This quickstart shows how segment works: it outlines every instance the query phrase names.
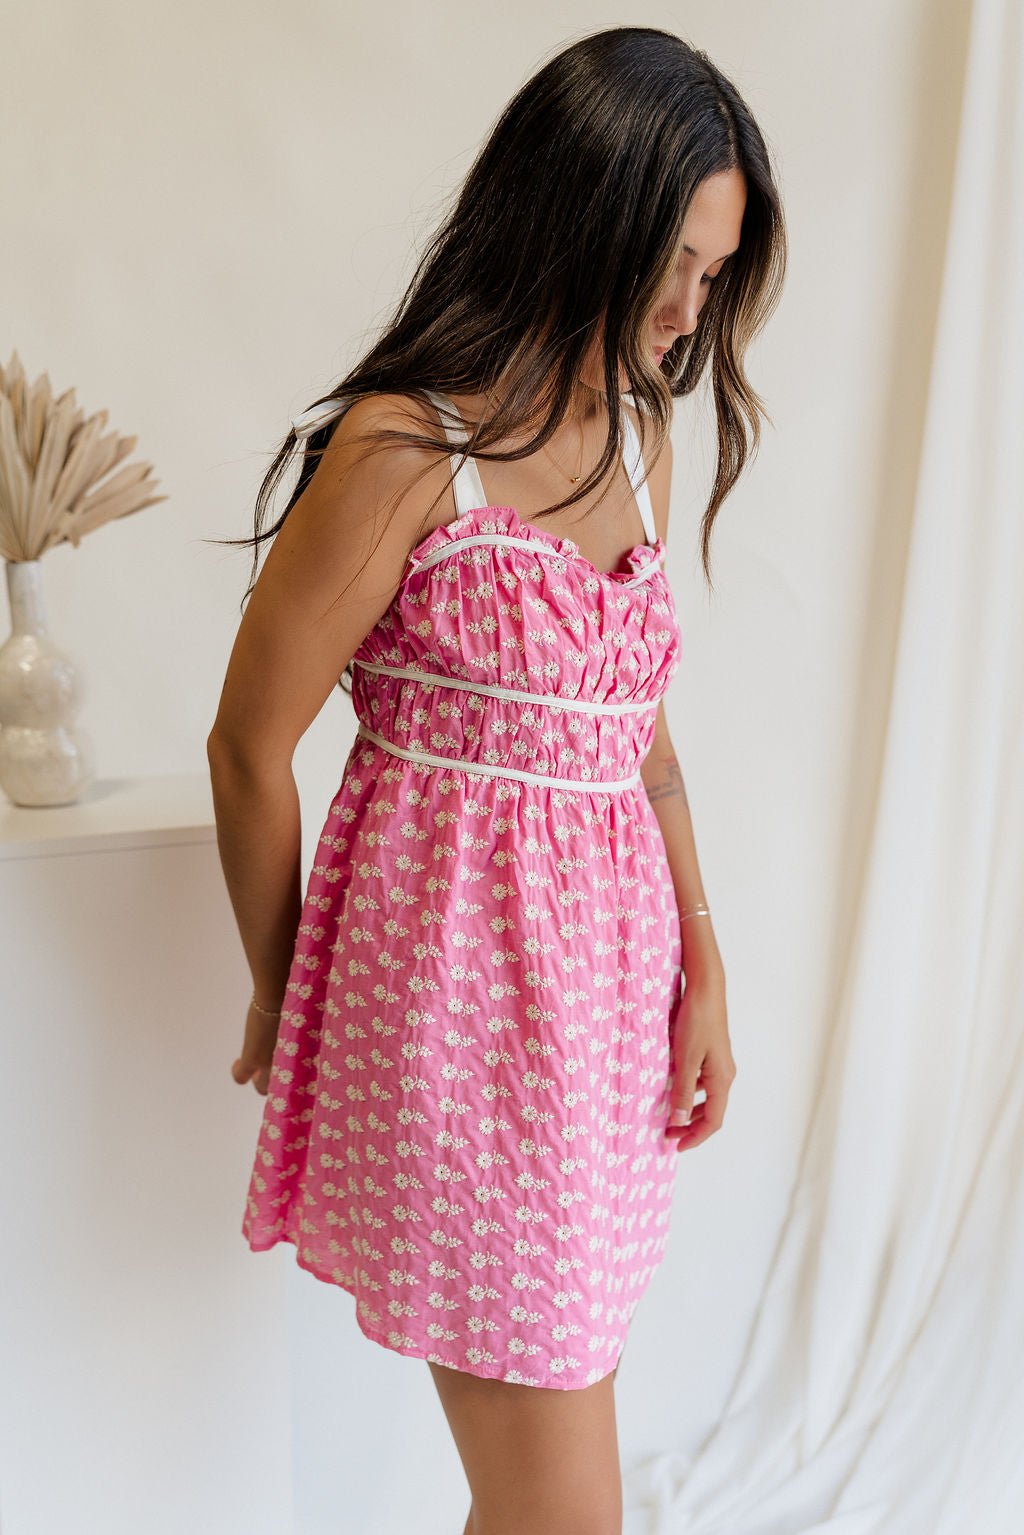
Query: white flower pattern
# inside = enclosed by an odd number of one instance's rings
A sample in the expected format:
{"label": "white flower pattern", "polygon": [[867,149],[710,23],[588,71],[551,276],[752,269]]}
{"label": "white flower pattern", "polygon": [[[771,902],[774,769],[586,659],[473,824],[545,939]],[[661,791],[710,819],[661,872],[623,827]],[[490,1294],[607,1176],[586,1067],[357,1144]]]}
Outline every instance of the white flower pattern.
{"label": "white flower pattern", "polygon": [[[666,1131],[671,1084],[671,1027],[682,984],[678,914],[660,828],[641,784],[618,792],[558,787],[408,761],[357,735],[325,823],[304,900],[242,1225],[253,1251],[290,1241],[302,1268],[354,1295],[359,1328],[384,1347],[482,1376],[570,1390],[589,1386],[615,1368],[635,1306],[665,1254],[677,1157]],[[571,543],[521,520],[513,508],[480,507],[431,532],[416,550],[393,605],[359,647],[355,660],[599,704],[649,702],[649,710],[583,716],[542,703],[527,705],[356,667],[351,697],[361,724],[398,745],[584,782],[628,777],[650,749],[657,705],[678,665],[681,635],[663,570],[623,584],[664,554],[659,541],[631,551],[627,573],[599,574]],[[477,533],[509,536],[519,543],[461,544]]]}

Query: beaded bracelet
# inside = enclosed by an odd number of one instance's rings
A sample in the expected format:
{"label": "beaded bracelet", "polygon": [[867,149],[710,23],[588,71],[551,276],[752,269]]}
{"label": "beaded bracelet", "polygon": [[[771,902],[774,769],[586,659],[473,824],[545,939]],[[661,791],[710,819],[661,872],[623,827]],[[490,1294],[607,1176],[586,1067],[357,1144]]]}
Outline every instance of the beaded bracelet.
{"label": "beaded bracelet", "polygon": [[274,1011],[264,1009],[255,1001],[255,990],[251,999],[251,1006],[257,1011],[264,1015],[277,1017],[281,1016],[280,1010]]}

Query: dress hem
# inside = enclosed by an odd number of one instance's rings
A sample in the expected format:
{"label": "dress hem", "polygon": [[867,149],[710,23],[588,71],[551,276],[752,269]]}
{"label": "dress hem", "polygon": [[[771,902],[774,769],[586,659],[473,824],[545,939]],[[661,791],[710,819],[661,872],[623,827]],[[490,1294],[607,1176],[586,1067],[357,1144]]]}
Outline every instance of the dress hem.
{"label": "dress hem", "polygon": [[394,1344],[383,1335],[367,1326],[359,1312],[357,1291],[346,1282],[325,1273],[305,1259],[295,1235],[286,1231],[265,1240],[253,1239],[243,1233],[252,1252],[268,1251],[283,1243],[291,1247],[297,1266],[321,1282],[343,1290],[357,1302],[355,1316],[356,1322],[361,1332],[366,1338],[393,1353],[426,1361],[481,1378],[499,1380],[506,1384],[528,1385],[533,1389],[582,1390],[605,1379],[617,1369],[625,1344],[624,1339],[614,1365],[595,1381],[566,1380],[565,1376],[553,1376],[548,1384],[524,1380],[510,1380],[508,1369],[483,1365],[477,1367],[464,1363],[455,1363],[440,1356],[436,1351]]}

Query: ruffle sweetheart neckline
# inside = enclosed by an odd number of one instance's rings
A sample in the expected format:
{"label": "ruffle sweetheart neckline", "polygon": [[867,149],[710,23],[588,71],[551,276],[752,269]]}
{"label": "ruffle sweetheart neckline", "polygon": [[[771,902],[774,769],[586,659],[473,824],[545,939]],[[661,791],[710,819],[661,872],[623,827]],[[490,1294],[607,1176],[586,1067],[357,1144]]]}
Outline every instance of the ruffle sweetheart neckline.
{"label": "ruffle sweetheart neckline", "polygon": [[446,540],[442,535],[453,535],[453,543],[469,522],[483,513],[509,513],[514,520],[515,525],[526,537],[539,539],[563,557],[581,565],[590,573],[599,579],[614,583],[629,580],[645,567],[645,563],[637,558],[641,551],[650,551],[650,559],[658,559],[664,550],[664,540],[658,534],[653,544],[641,540],[624,553],[623,560],[629,568],[625,570],[601,571],[581,552],[575,540],[552,532],[533,522],[523,519],[514,505],[488,505],[473,507],[451,522],[439,525],[430,531],[410,553],[408,560],[411,574],[415,569],[416,564],[424,555],[443,545]]}

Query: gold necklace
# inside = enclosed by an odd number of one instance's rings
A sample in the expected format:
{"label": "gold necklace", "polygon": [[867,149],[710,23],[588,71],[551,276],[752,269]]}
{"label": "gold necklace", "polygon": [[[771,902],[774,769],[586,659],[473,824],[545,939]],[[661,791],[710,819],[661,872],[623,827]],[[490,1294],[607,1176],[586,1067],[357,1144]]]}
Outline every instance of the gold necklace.
{"label": "gold necklace", "polygon": [[[582,471],[585,440],[582,418],[578,418],[580,430],[580,455],[577,475],[573,476],[568,474],[549,451],[546,445],[542,445],[543,450],[558,470],[575,485],[582,479]],[[493,397],[488,393],[486,397],[492,406],[496,403]]]}
{"label": "gold necklace", "polygon": [[582,477],[582,470],[585,440],[582,419],[581,417],[579,421],[580,431],[580,446],[579,471],[575,476],[567,475],[565,471],[544,444],[544,450],[550,460],[573,484],[577,484]]}

